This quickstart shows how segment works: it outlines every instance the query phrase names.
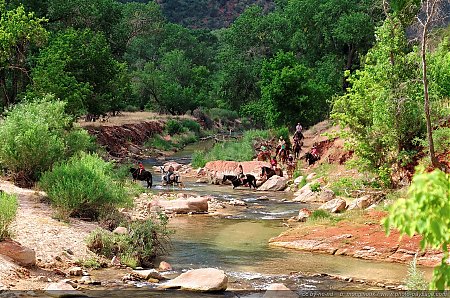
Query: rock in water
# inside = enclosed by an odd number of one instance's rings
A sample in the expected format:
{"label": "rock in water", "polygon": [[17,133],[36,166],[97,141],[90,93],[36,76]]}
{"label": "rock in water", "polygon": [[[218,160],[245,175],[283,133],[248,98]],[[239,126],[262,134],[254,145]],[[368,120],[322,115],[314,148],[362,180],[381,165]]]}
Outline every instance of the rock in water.
{"label": "rock in water", "polygon": [[191,270],[182,274],[176,278],[161,286],[161,287],[165,289],[170,288],[180,288],[183,290],[199,291],[203,292],[220,291],[225,291],[227,287],[228,282],[228,278],[223,271],[218,269],[212,268],[205,268],[199,269]]}

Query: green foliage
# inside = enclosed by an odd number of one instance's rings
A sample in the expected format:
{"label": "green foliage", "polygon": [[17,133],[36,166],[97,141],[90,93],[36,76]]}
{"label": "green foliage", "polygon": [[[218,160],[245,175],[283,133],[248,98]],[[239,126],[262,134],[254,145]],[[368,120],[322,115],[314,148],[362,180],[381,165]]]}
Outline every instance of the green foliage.
{"label": "green foliage", "polygon": [[96,269],[100,269],[102,266],[100,262],[96,259],[94,258],[90,258],[88,259],[82,260],[78,260],[76,263],[81,266],[85,268],[96,270]]}
{"label": "green foliage", "polygon": [[14,219],[16,215],[18,204],[16,195],[11,195],[4,192],[0,190],[0,241],[10,236],[9,226]]}
{"label": "green foliage", "polygon": [[199,139],[197,135],[193,132],[186,132],[181,134],[175,135],[172,139],[172,143],[173,141],[174,146],[180,149],[185,147],[186,145],[198,142]]}
{"label": "green foliage", "polygon": [[343,177],[338,180],[332,183],[333,184],[329,188],[338,196],[346,195],[349,196],[351,191],[363,188],[364,184],[364,182],[360,179],[356,179],[353,177]]}
{"label": "green foliage", "polygon": [[159,135],[155,135],[143,145],[148,148],[155,148],[161,150],[166,150],[164,151],[171,150],[173,147],[173,145],[171,141],[168,141]]}
{"label": "green foliage", "polygon": [[450,214],[450,203],[448,199],[450,196],[450,175],[446,174],[439,170],[435,170],[430,173],[424,173],[420,169],[413,178],[413,181],[408,191],[408,199],[400,199],[391,206],[389,216],[384,220],[384,224],[387,234],[391,226],[396,228],[402,233],[412,237],[416,233],[422,235],[421,246],[422,249],[429,247],[436,249],[442,249],[444,253],[441,264],[435,268],[431,288],[442,290],[450,286],[450,267],[446,262],[448,259],[448,246],[450,242],[450,219],[447,214]]}
{"label": "green foliage", "polygon": [[406,286],[408,290],[419,290],[424,291],[428,289],[428,283],[425,279],[423,272],[418,269],[416,264],[417,258],[417,253],[409,264],[406,282]]}
{"label": "green foliage", "polygon": [[319,220],[328,219],[332,218],[332,214],[325,210],[318,209],[313,211],[308,219],[308,221],[315,221]]}
{"label": "green foliage", "polygon": [[262,96],[259,104],[265,111],[265,121],[271,127],[282,125],[286,125],[294,126],[299,121],[305,125],[309,126],[323,119],[328,111],[328,105],[326,100],[330,94],[327,87],[314,79],[312,70],[300,62],[292,52],[278,52],[274,58],[264,61],[262,66],[260,83]]}
{"label": "green foliage", "polygon": [[191,132],[195,133],[195,135],[199,136],[201,132],[201,128],[200,124],[196,121],[191,119],[182,119],[181,121],[181,125],[186,129]]}
{"label": "green foliage", "polygon": [[192,155],[192,161],[191,163],[193,168],[201,168],[205,166],[207,162],[206,158],[205,157],[205,153],[200,151],[195,151]]}
{"label": "green foliage", "polygon": [[165,128],[168,134],[172,136],[179,133],[183,132],[183,127],[181,123],[177,120],[171,119],[167,121]]}
{"label": "green foliage", "polygon": [[32,94],[40,94],[53,93],[58,98],[67,102],[67,111],[74,115],[80,115],[84,113],[89,113],[99,115],[111,111],[117,111],[124,108],[131,90],[126,65],[120,63],[113,58],[108,42],[103,34],[86,29],[77,31],[72,28],[59,32],[51,39],[48,47],[41,51],[37,59],[37,64],[32,73],[33,81]]}
{"label": "green foliage", "polygon": [[321,191],[321,187],[320,183],[316,182],[315,183],[311,183],[310,186],[311,191],[315,192],[319,192]]}
{"label": "green foliage", "polygon": [[103,161],[99,156],[82,153],[73,157],[66,162],[54,166],[52,170],[44,173],[39,181],[39,185],[43,190],[47,192],[51,202],[57,209],[61,218],[67,218],[70,216],[79,216],[97,219],[102,209],[112,206],[124,206],[131,202],[122,183],[113,179],[113,164]]}
{"label": "green foliage", "polygon": [[91,232],[87,240],[88,248],[96,253],[104,256],[108,258],[115,256],[119,256],[122,262],[132,267],[141,266],[151,266],[153,259],[159,254],[164,253],[166,248],[168,237],[172,232],[166,228],[168,219],[165,215],[160,214],[158,218],[134,221],[129,223],[125,223],[125,227],[128,229],[129,233],[125,235],[116,234],[100,229]]}
{"label": "green foliage", "polygon": [[349,79],[351,86],[347,94],[334,99],[332,118],[336,120],[342,125],[350,128],[350,141],[362,167],[368,170],[379,171],[388,186],[386,178],[388,170],[393,163],[397,162],[400,151],[414,148],[413,141],[415,137],[425,132],[425,123],[422,110],[422,91],[420,83],[419,60],[415,53],[410,54],[403,28],[397,19],[393,18],[388,20],[377,30],[378,42],[368,53],[365,62],[364,69],[355,72]]}
{"label": "green foliage", "polygon": [[1,92],[0,110],[16,102],[18,94],[24,90],[29,78],[28,74],[29,70],[28,60],[30,55],[30,49],[37,46],[41,46],[46,40],[48,36],[48,32],[44,29],[45,19],[36,17],[33,12],[27,12],[22,5],[6,10],[5,0],[0,0],[0,84]]}
{"label": "green foliage", "polygon": [[269,131],[254,130],[250,130],[245,132],[241,140],[239,141],[231,141],[220,143],[216,143],[212,149],[204,153],[196,153],[193,157],[193,165],[199,167],[209,161],[218,160],[241,161],[248,161],[252,160],[255,154],[254,149],[254,143],[262,139],[268,139],[269,135]]}
{"label": "green foliage", "polygon": [[93,147],[91,139],[85,131],[72,128],[72,119],[64,113],[65,107],[65,103],[60,101],[53,101],[53,97],[49,96],[45,96],[44,98],[16,105],[7,115],[0,126],[0,137],[2,141],[0,144],[0,163],[9,170],[15,173],[22,173],[27,177],[33,179],[37,179],[43,171],[50,169],[55,162],[63,160],[78,151],[86,150]]}
{"label": "green foliage", "polygon": [[237,111],[220,108],[212,108],[208,110],[208,113],[211,119],[213,119],[215,121],[232,121],[236,120],[239,116]]}

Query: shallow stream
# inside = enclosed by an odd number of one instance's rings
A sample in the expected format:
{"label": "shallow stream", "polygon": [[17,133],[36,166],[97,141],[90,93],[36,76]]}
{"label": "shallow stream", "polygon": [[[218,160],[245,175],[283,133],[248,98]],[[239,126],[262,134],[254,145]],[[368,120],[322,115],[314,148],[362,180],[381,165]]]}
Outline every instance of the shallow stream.
{"label": "shallow stream", "polygon": [[[286,220],[297,214],[299,209],[305,207],[314,208],[314,206],[292,202],[292,194],[285,192],[263,192],[241,188],[232,190],[232,186],[201,184],[186,180],[184,189],[162,187],[157,185],[161,174],[154,173],[155,186],[151,192],[183,192],[212,196],[218,200],[224,202],[239,198],[248,204],[244,207],[236,207],[237,211],[228,216],[194,215],[179,215],[171,219],[170,226],[176,233],[172,236],[172,245],[169,255],[160,259],[170,262],[174,269],[173,275],[192,269],[210,267],[218,268],[225,271],[230,280],[228,290],[235,294],[240,290],[261,293],[271,283],[282,283],[299,293],[310,290],[332,290],[381,289],[364,283],[344,281],[320,274],[345,277],[348,279],[373,281],[385,284],[403,284],[407,274],[408,264],[402,264],[370,261],[348,257],[302,252],[268,246],[268,240],[286,230]],[[190,163],[190,154],[199,147],[192,146],[165,161],[157,160],[149,160],[145,163],[147,168],[172,160],[185,164]],[[155,296],[180,297],[191,297],[189,293],[158,291]],[[108,275],[114,275],[114,271],[105,270],[97,272],[97,278],[103,280],[108,279]],[[154,286],[139,282],[135,286],[148,289]],[[421,268],[428,278],[431,274],[431,268]],[[224,296],[231,295],[227,290]],[[245,297],[246,293],[239,296]]]}

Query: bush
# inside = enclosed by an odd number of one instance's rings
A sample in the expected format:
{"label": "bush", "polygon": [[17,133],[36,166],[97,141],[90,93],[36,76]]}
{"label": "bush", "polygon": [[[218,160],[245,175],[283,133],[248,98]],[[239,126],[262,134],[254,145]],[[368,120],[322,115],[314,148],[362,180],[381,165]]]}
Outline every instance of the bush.
{"label": "bush", "polygon": [[59,211],[61,218],[65,219],[71,216],[76,216],[87,217],[93,219],[97,219],[102,209],[112,206],[118,206],[125,205],[130,202],[123,184],[113,179],[112,164],[104,161],[99,156],[82,153],[65,162],[54,166],[53,170],[43,174],[39,183],[40,187],[47,192],[51,202]]}
{"label": "bush", "polygon": [[230,110],[218,108],[212,108],[210,109],[209,109],[208,113],[213,120],[216,121],[233,121],[237,119],[239,117],[238,112]]}
{"label": "bush", "polygon": [[182,148],[189,144],[191,144],[197,142],[199,139],[197,135],[193,132],[185,132],[187,133],[180,134],[173,137],[172,140],[175,146],[179,148]]}
{"label": "bush", "polygon": [[50,95],[35,101],[22,103],[15,106],[11,111],[7,113],[5,120],[1,122],[0,129],[0,162],[4,167],[13,172],[33,181],[38,179],[41,173],[51,168],[54,162],[62,161],[77,151],[84,150],[92,145],[89,138],[86,133],[80,130],[74,130],[72,126],[72,119],[64,113],[65,103],[60,101],[55,101]]}
{"label": "bush", "polygon": [[6,238],[10,235],[9,230],[9,225],[14,219],[16,215],[18,204],[16,195],[10,195],[0,190],[0,241]]}
{"label": "bush", "polygon": [[424,273],[417,268],[416,264],[417,254],[416,254],[414,258],[409,264],[408,268],[408,272],[406,282],[406,286],[408,290],[414,290],[416,291],[421,290],[423,291],[428,289],[428,284],[426,280],[425,281]]}
{"label": "bush", "polygon": [[189,119],[184,119],[182,120],[181,121],[181,125],[189,131],[194,133],[198,136],[200,135],[201,127],[199,123],[197,121]]}
{"label": "bush", "polygon": [[321,191],[321,187],[320,183],[316,182],[315,183],[311,183],[310,186],[311,191],[315,192],[319,192]]}
{"label": "bush", "polygon": [[90,234],[87,240],[87,244],[89,249],[110,259],[117,254],[123,262],[131,267],[142,266],[152,266],[151,262],[157,255],[165,252],[168,241],[168,236],[172,233],[167,228],[168,219],[164,214],[159,214],[158,218],[134,221],[127,224],[128,234],[124,235],[115,234],[105,230],[97,229]]}
{"label": "bush", "polygon": [[324,210],[318,209],[319,210],[314,210],[308,219],[309,220],[317,220],[328,219],[332,218],[332,216],[329,212]]}
{"label": "bush", "polygon": [[172,120],[168,120],[166,124],[166,130],[168,134],[172,136],[183,132],[183,127],[179,121],[171,119]]}
{"label": "bush", "polygon": [[201,168],[205,166],[207,162],[205,158],[205,153],[200,151],[195,151],[192,155],[192,161],[191,163],[193,168]]}
{"label": "bush", "polygon": [[144,146],[150,148],[154,148],[167,151],[172,149],[173,147],[173,145],[171,141],[168,141],[163,138],[159,135],[155,135],[148,141],[144,144]]}

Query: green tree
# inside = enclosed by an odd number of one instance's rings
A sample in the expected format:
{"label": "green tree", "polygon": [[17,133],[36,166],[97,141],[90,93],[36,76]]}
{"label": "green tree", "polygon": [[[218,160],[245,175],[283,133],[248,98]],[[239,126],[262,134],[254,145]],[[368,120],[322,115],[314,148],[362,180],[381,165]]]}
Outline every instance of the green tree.
{"label": "green tree", "polygon": [[28,76],[29,68],[27,64],[29,56],[28,56],[30,47],[42,45],[46,41],[47,33],[43,26],[45,19],[35,17],[33,12],[27,13],[22,5],[7,11],[4,0],[0,0],[0,91],[2,99],[0,108],[7,107],[12,104],[16,103],[18,94],[24,90],[29,80]]}
{"label": "green tree", "polygon": [[71,114],[78,115],[85,113],[90,113],[98,115],[110,111],[116,111],[125,103],[126,95],[129,89],[129,80],[126,74],[128,68],[113,58],[110,48],[104,36],[100,33],[96,33],[88,29],[80,30],[69,29],[58,33],[51,41],[48,47],[42,50],[37,59],[37,64],[32,73],[33,81],[32,91],[36,94],[53,93],[58,98],[67,102],[67,109]]}
{"label": "green tree", "polygon": [[438,249],[442,249],[444,254],[440,265],[436,267],[433,274],[433,278],[430,288],[433,289],[444,290],[450,288],[450,267],[447,263],[449,255],[448,249],[450,242],[450,208],[450,175],[439,170],[435,170],[430,173],[424,173],[422,169],[414,176],[413,181],[408,191],[408,199],[400,199],[391,206],[389,215],[384,221],[386,232],[389,234],[391,227],[395,227],[402,233],[411,237],[417,233],[422,236],[421,245],[422,250],[428,248]]}
{"label": "green tree", "polygon": [[364,68],[353,75],[349,80],[351,87],[345,95],[336,98],[333,104],[332,118],[338,120],[342,125],[350,127],[350,134],[356,153],[361,159],[362,163],[367,165],[369,169],[385,172],[390,169],[390,166],[398,161],[400,152],[414,149],[413,139],[424,132],[425,125],[420,106],[420,85],[417,80],[420,76],[417,55],[408,48],[403,27],[398,19],[394,18],[385,21],[384,25],[377,30],[378,43],[367,53]]}
{"label": "green tree", "polygon": [[299,121],[308,126],[322,120],[328,111],[326,86],[314,81],[313,71],[298,61],[292,52],[285,53],[279,52],[274,58],[264,62],[262,68],[261,82],[260,82],[262,93],[260,104],[266,111],[265,116],[266,120],[270,127],[282,126],[287,124],[293,126]]}

